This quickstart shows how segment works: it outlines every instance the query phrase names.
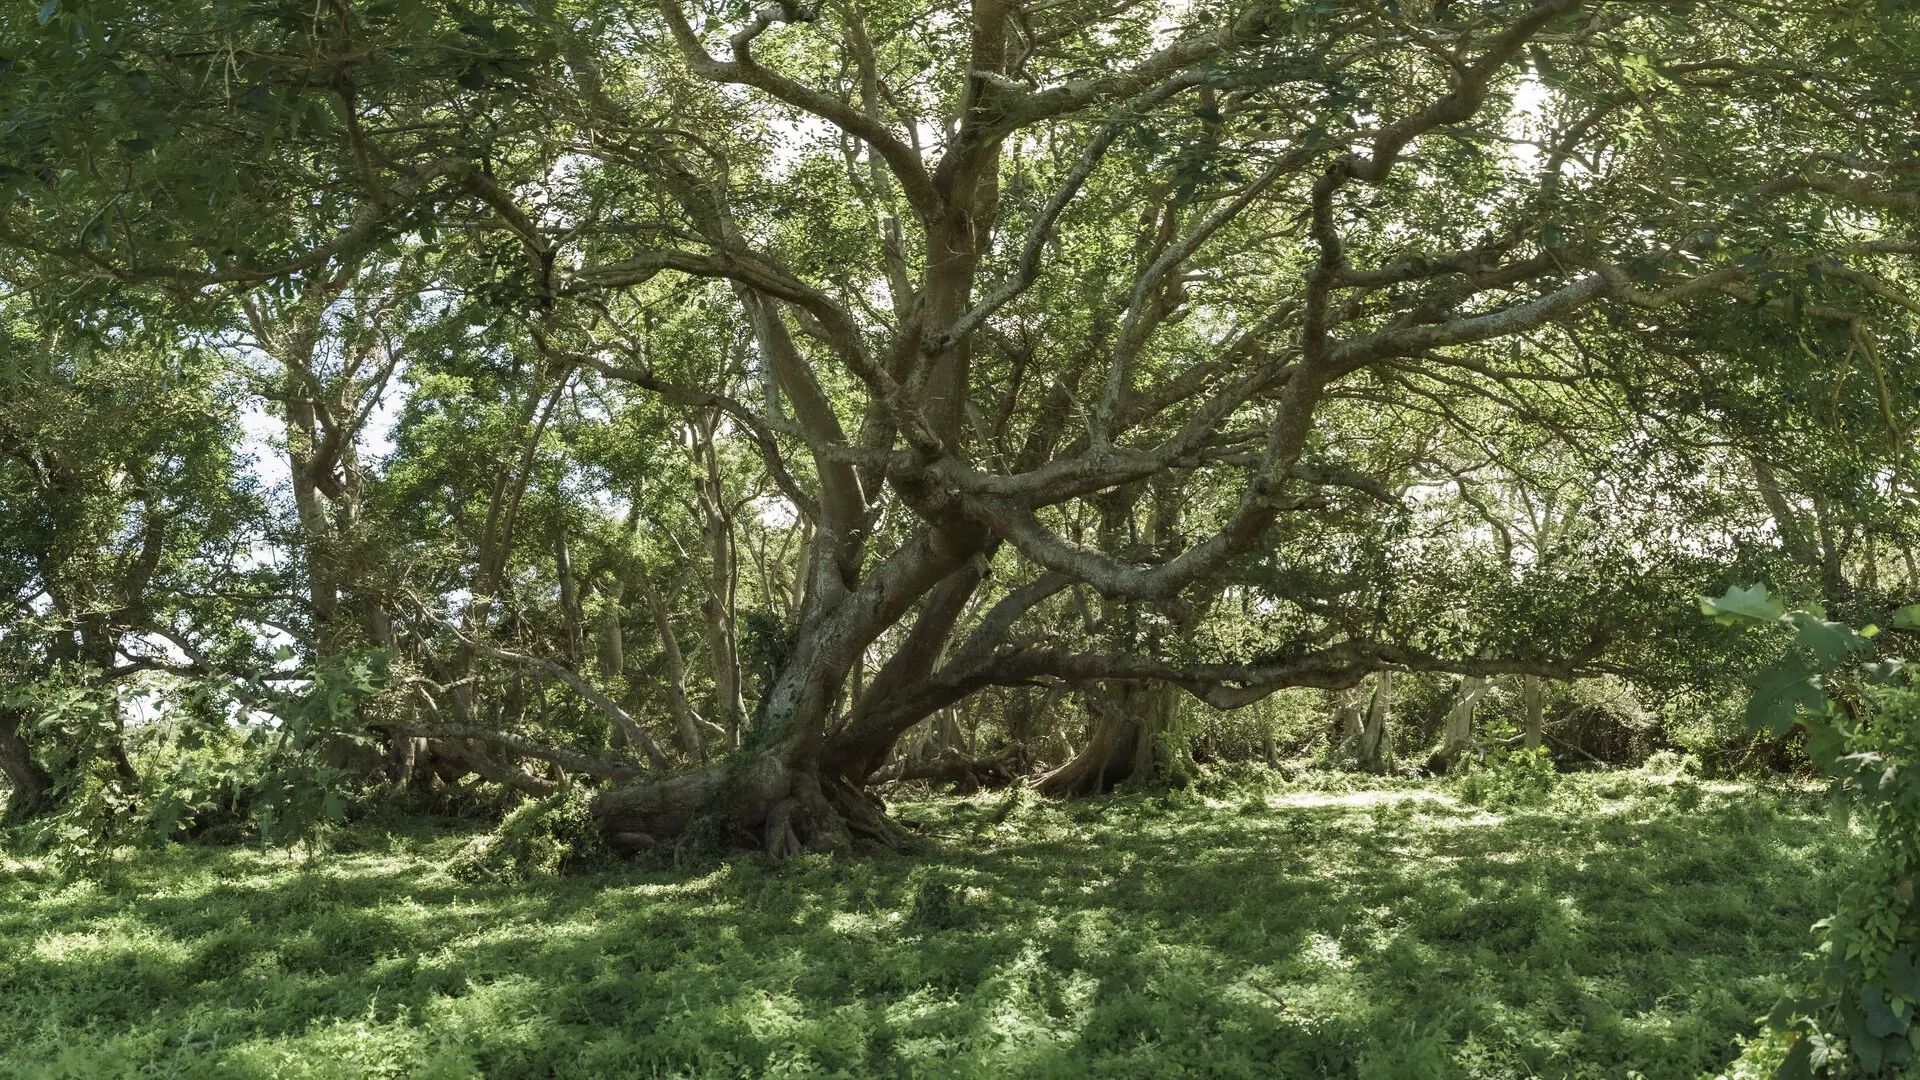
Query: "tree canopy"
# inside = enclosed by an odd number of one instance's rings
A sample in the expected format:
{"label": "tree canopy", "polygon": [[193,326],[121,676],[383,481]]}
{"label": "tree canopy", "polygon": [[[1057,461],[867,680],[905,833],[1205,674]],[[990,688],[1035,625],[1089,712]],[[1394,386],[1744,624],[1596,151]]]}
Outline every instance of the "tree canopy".
{"label": "tree canopy", "polygon": [[[1920,26],[1911,5],[1541,0],[1126,2],[516,3],[50,1],[0,16],[0,672],[0,740],[17,816],[46,811],[62,791],[131,792],[127,713],[143,700],[272,742],[281,821],[336,813],[347,780],[477,777],[536,795],[591,777],[594,817],[619,846],[645,849],[704,827],[777,854],[894,834],[875,786],[911,775],[977,779],[1015,760],[1063,795],[1178,766],[1183,710],[1248,708],[1290,687],[1347,692],[1386,673],[1628,679],[1652,691],[1723,686],[1744,671],[1733,631],[1699,619],[1687,597],[1757,580],[1850,617],[1914,589],[1915,292]],[[1067,698],[1087,715],[1085,737],[1061,735]],[[1004,758],[978,745],[986,712]]]}

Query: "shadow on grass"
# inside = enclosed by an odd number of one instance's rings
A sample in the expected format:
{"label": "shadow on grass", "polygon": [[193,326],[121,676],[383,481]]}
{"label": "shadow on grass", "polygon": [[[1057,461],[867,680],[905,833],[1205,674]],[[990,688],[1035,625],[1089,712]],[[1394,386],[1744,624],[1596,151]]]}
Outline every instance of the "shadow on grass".
{"label": "shadow on grass", "polygon": [[0,880],[0,1073],[9,1076],[349,1077],[1158,1076],[1693,1076],[1719,1068],[1783,989],[1829,899],[1844,840],[1805,796],[1737,790],[1679,799],[1658,783],[1614,777],[1572,780],[1549,806],[1489,813],[1419,789],[1360,794],[1115,800],[1067,805],[944,800],[902,808],[935,837],[916,854],[767,863],[752,857],[680,872],[627,868],[521,885],[465,885],[443,870],[462,837],[415,826],[395,837],[359,831],[364,850],[303,865],[282,855],[192,846],[142,854],[112,887],[54,884],[18,870]]}

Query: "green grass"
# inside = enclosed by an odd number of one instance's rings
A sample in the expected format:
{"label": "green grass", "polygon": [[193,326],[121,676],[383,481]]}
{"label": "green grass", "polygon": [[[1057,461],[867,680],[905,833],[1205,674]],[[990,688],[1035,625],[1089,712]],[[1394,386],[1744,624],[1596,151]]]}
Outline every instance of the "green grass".
{"label": "green grass", "polygon": [[1803,792],[1713,788],[1616,775],[1566,779],[1549,805],[1492,813],[1459,803],[1438,787],[1139,797],[1060,805],[992,796],[900,807],[930,835],[922,852],[873,858],[736,859],[685,870],[631,867],[515,885],[462,883],[445,870],[470,833],[426,824],[358,826],[346,839],[361,848],[314,859],[190,845],[134,853],[105,884],[67,883],[26,861],[0,862],[0,1077],[382,1077],[1115,1076],[1693,1077],[1722,1068],[1792,978],[1851,852],[1819,800]]}

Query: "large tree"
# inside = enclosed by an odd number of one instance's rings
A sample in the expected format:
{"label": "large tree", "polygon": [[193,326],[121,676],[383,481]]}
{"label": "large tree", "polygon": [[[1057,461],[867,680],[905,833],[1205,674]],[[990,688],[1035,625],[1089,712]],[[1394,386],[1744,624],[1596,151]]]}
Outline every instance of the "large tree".
{"label": "large tree", "polygon": [[[271,324],[335,283],[432,264],[446,293],[409,317],[438,326],[402,364],[420,386],[455,373],[515,420],[467,502],[488,508],[429,604],[464,591],[457,619],[411,619],[450,687],[483,658],[556,674],[625,729],[633,718],[580,675],[583,610],[567,530],[512,530],[563,412],[591,427],[641,399],[672,414],[690,462],[676,492],[594,468],[598,511],[638,523],[671,504],[698,526],[694,573],[714,721],[743,745],[724,763],[603,791],[595,812],[621,842],[645,847],[706,818],[777,853],[890,830],[869,784],[912,726],[990,687],[1074,684],[1094,717],[1089,740],[1052,786],[1096,791],[1151,760],[1178,691],[1229,709],[1288,686],[1350,687],[1377,669],[1569,676],[1627,664],[1645,603],[1582,602],[1579,589],[1624,576],[1629,594],[1724,563],[1753,507],[1702,509],[1687,495],[1732,465],[1755,477],[1784,536],[1804,532],[1777,479],[1783,429],[1742,390],[1873,385],[1886,440],[1841,469],[1790,472],[1814,497],[1887,466],[1901,495],[1908,340],[1889,331],[1912,316],[1914,19],[1898,10],[1789,10],[1758,3],[1487,2],[1350,4],[773,3],[753,11],[685,4],[216,6],[59,2],[5,16],[8,115],[0,236],[28,266],[22,288],[79,275],[61,303],[82,310],[124,289],[168,297],[183,315],[244,307],[298,388],[303,350],[274,348]],[[1470,529],[1443,559],[1420,538],[1466,514],[1496,472],[1508,507],[1562,486],[1551,461],[1571,462],[1651,539],[1692,528],[1692,542],[1589,544],[1521,586]],[[765,633],[751,722],[737,607],[742,513],[772,491],[807,539],[784,627]],[[544,660],[487,642],[530,626],[512,616],[516,537],[531,533],[551,568],[561,642]],[[1852,513],[1822,555],[1840,573],[1845,528],[1876,528],[1896,547],[1892,516]],[[688,751],[703,750],[682,673],[665,676]],[[284,398],[294,447],[327,445],[297,392]],[[1460,615],[1489,609],[1557,613],[1551,624]],[[608,581],[633,581],[630,544],[607,557]],[[1454,506],[1431,514],[1428,488],[1450,474]],[[658,619],[669,668],[685,663],[668,618]],[[1447,618],[1415,620],[1398,599],[1423,597]],[[1461,595],[1435,604],[1453,565]]]}

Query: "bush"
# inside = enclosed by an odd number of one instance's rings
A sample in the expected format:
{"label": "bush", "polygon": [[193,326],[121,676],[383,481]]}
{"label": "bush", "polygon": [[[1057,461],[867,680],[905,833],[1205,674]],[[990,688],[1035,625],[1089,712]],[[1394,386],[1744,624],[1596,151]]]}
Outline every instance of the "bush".
{"label": "bush", "polygon": [[[1831,777],[1840,803],[1862,825],[1868,839],[1866,859],[1848,875],[1834,916],[1821,922],[1820,965],[1805,997],[1782,1003],[1770,1020],[1789,1045],[1776,1077],[1797,1078],[1829,1073],[1879,1075],[1920,1061],[1920,917],[1916,908],[1916,877],[1920,877],[1920,694],[1912,686],[1911,667],[1898,660],[1875,660],[1877,626],[1858,629],[1830,620],[1817,606],[1791,610],[1759,585],[1701,601],[1702,611],[1724,624],[1762,627],[1778,634],[1793,633],[1778,661],[1755,677],[1747,721],[1780,737],[1795,729],[1805,732],[1805,757]],[[1902,629],[1920,629],[1920,604],[1896,611],[1891,622]]]}
{"label": "bush", "polygon": [[1545,802],[1552,792],[1558,776],[1552,757],[1544,747],[1531,748],[1498,749],[1489,754],[1483,763],[1470,765],[1458,781],[1458,796],[1469,805],[1535,805]]}
{"label": "bush", "polygon": [[1670,750],[1660,750],[1648,757],[1641,767],[1644,772],[1651,775],[1676,777],[1697,776],[1700,771],[1700,763],[1690,755]]}
{"label": "bush", "polygon": [[595,863],[607,855],[603,830],[591,815],[589,792],[570,784],[566,789],[546,798],[525,802],[507,816],[493,832],[473,839],[456,858],[452,868],[455,875],[468,880],[525,880],[532,877],[556,875]]}

